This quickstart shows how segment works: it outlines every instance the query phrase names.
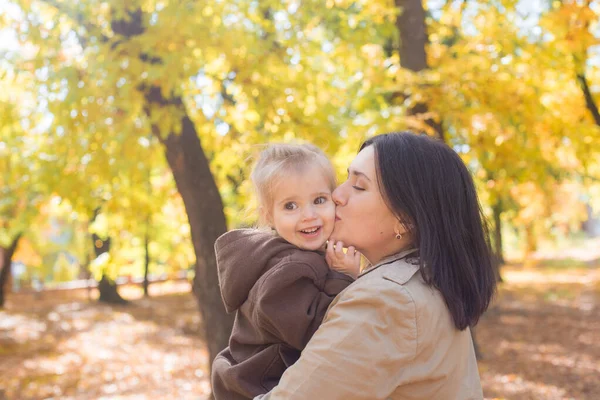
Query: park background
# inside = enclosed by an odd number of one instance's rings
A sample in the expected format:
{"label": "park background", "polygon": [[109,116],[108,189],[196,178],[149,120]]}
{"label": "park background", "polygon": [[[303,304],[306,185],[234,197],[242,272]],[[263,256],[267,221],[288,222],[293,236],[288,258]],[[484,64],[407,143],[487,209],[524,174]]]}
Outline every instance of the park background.
{"label": "park background", "polygon": [[406,129],[429,133],[455,148],[472,171],[489,224],[500,282],[499,294],[475,330],[485,396],[490,399],[600,399],[600,113],[599,2],[588,0],[216,0],[204,1],[182,0],[0,0],[0,399],[200,399],[209,394],[209,361],[227,342],[232,319],[224,313],[218,291],[213,242],[226,229],[253,224],[252,199],[248,178],[250,163],[262,143],[278,141],[310,141],[331,155],[341,180],[361,141],[375,134]]}

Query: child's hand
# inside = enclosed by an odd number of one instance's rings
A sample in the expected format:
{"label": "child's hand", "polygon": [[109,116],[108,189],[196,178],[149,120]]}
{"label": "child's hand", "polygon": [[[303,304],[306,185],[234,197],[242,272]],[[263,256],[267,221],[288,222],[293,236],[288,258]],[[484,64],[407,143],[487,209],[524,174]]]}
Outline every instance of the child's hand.
{"label": "child's hand", "polygon": [[360,253],[356,251],[353,246],[348,247],[347,251],[344,254],[343,247],[343,243],[339,240],[335,245],[333,240],[331,240],[327,243],[326,256],[326,260],[330,268],[336,271],[350,276],[354,279],[356,279],[360,271]]}

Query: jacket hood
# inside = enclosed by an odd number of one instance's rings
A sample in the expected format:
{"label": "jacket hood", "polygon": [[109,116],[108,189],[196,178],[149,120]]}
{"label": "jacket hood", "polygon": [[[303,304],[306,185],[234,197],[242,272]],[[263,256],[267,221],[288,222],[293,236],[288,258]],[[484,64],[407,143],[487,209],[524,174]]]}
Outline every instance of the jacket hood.
{"label": "jacket hood", "polygon": [[227,313],[235,312],[246,300],[253,286],[264,273],[284,257],[294,251],[295,247],[290,243],[268,231],[263,231],[255,229],[240,229],[227,232],[218,238],[215,243],[215,250],[217,262],[219,282],[221,294]]}

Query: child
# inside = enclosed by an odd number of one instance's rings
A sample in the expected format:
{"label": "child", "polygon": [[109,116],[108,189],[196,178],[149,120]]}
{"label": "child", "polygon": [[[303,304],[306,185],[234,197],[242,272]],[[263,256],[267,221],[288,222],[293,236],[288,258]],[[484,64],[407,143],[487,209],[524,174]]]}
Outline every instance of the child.
{"label": "child", "polygon": [[253,229],[233,230],[222,235],[215,244],[221,293],[227,312],[236,311],[236,318],[228,347],[217,356],[213,364],[212,377],[213,392],[216,400],[246,400],[268,392],[277,385],[284,371],[298,359],[301,352],[321,323],[331,301],[352,282],[358,273],[360,257],[357,253],[335,268],[346,273],[335,272],[329,268],[324,255],[324,246],[333,229],[335,220],[335,205],[330,195],[335,188],[335,175],[331,164],[323,152],[312,145],[273,144],[262,152],[251,176],[258,197],[260,221],[272,228],[272,232]]}

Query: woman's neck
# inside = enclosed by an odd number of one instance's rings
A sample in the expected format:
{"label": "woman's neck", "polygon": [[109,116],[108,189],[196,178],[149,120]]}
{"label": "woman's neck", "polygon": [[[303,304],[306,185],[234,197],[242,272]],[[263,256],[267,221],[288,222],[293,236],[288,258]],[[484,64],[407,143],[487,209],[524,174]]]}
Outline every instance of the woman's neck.
{"label": "woman's neck", "polygon": [[374,254],[374,255],[363,253],[370,265],[376,265],[389,258],[393,257],[398,254],[414,249],[414,246],[411,244],[407,244],[403,246],[390,251],[378,253],[380,254]]}

